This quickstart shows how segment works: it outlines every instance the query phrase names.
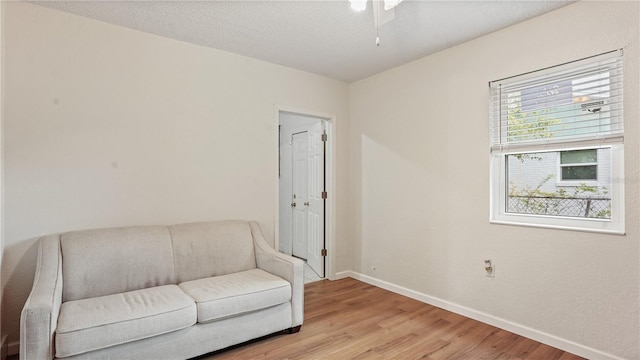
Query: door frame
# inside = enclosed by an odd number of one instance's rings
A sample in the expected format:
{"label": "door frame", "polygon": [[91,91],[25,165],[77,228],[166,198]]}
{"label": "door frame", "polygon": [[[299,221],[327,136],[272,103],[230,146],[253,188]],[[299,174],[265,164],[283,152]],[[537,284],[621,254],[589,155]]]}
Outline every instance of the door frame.
{"label": "door frame", "polygon": [[336,198],[335,194],[336,184],[336,155],[335,146],[336,128],[335,124],[336,116],[333,114],[286,106],[275,105],[274,112],[275,132],[274,130],[275,150],[275,169],[274,173],[275,181],[274,243],[276,251],[279,247],[279,212],[280,208],[279,189],[279,168],[278,164],[279,158],[279,135],[280,115],[282,112],[291,113],[298,115],[319,118],[326,121],[326,130],[327,135],[325,169],[325,188],[327,192],[327,198],[325,201],[325,248],[327,251],[324,267],[325,277],[330,280],[335,280],[335,248]]}

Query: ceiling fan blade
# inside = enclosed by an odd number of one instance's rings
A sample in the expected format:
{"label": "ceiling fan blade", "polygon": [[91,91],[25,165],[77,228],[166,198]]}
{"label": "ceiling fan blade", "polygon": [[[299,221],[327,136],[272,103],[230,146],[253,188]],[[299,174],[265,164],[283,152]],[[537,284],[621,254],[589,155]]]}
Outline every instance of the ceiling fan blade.
{"label": "ceiling fan blade", "polygon": [[384,8],[385,10],[389,10],[393,8],[403,1],[404,0],[384,0]]}

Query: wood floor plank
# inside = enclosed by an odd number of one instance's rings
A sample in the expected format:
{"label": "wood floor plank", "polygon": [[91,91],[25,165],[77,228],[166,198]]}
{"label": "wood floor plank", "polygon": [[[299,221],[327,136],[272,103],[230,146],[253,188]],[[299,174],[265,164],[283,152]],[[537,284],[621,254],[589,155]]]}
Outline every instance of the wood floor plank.
{"label": "wood floor plank", "polygon": [[198,359],[205,360],[250,359],[364,359],[483,360],[578,360],[582,358],[486,324],[462,316],[385,290],[353,279],[348,278],[335,281],[324,280],[305,285],[305,320],[300,333],[285,335],[274,335],[204,356]]}
{"label": "wood floor plank", "polygon": [[564,352],[558,349],[549,346],[544,344],[540,344],[526,359],[542,359],[555,360],[559,360],[564,353]]}
{"label": "wood floor plank", "polygon": [[539,343],[533,340],[523,337],[519,337],[504,351],[508,354],[518,359],[527,359],[531,352],[532,352],[538,347]]}

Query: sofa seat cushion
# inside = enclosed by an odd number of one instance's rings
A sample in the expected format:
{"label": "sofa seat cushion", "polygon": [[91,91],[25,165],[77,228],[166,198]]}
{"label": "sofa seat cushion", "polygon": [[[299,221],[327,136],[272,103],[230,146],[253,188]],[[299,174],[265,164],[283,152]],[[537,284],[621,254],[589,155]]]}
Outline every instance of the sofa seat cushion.
{"label": "sofa seat cushion", "polygon": [[167,333],[189,327],[196,323],[196,307],[194,301],[188,296],[176,285],[166,285],[116,294],[65,302],[61,306],[55,340],[56,348],[56,357],[66,357]]}
{"label": "sofa seat cushion", "polygon": [[203,323],[230,317],[278,305],[290,301],[291,297],[291,287],[288,281],[259,269],[252,269],[247,271],[184,282],[179,285],[184,291],[194,299],[197,305],[198,322]]}

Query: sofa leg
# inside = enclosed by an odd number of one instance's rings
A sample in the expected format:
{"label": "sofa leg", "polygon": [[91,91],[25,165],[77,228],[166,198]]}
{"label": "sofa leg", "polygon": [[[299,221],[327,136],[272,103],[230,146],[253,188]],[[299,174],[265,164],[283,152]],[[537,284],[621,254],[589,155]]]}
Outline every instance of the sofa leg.
{"label": "sofa leg", "polygon": [[287,329],[285,331],[286,334],[291,334],[298,333],[300,330],[302,325],[298,325],[298,326]]}

